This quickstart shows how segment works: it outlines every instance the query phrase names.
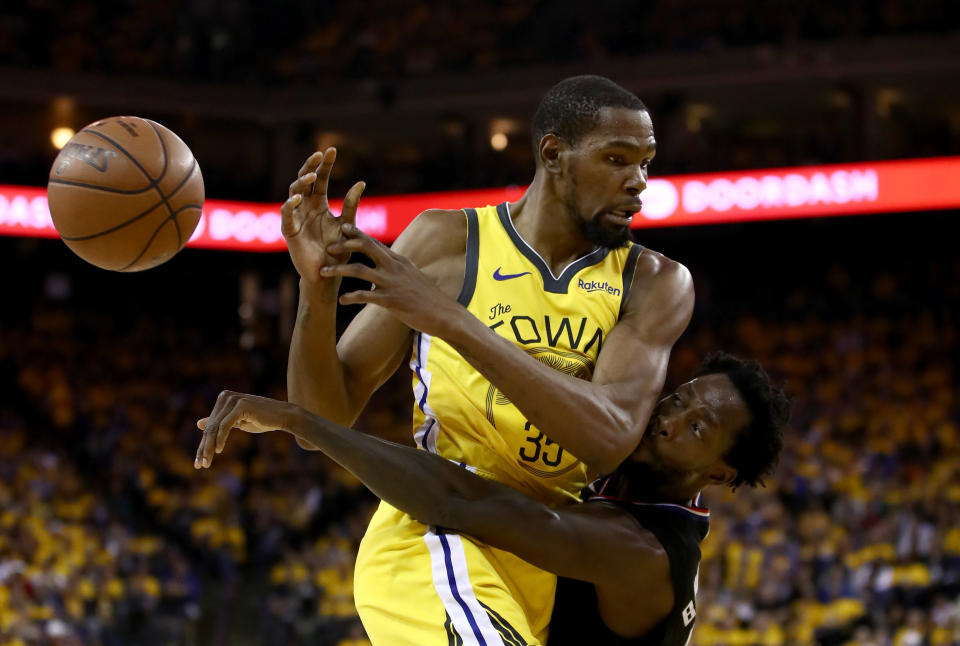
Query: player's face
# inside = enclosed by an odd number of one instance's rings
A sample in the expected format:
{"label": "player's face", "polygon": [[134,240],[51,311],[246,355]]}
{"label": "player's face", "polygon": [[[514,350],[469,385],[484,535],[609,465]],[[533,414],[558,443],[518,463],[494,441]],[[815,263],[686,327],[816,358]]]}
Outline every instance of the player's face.
{"label": "player's face", "polygon": [[657,404],[646,431],[636,451],[630,459],[640,463],[645,463],[678,484],[717,484],[733,470],[722,460],[735,441],[738,433],[750,423],[749,410],[732,381],[724,374],[713,374],[700,377],[684,384]]}
{"label": "player's face", "polygon": [[565,151],[566,190],[564,200],[571,215],[577,219],[581,232],[586,239],[598,245],[613,248],[625,245],[629,239],[629,228],[633,214],[641,210],[640,194],[646,187],[649,166],[656,152],[652,120],[647,112],[624,108],[604,108],[600,110],[598,124],[575,145]]}

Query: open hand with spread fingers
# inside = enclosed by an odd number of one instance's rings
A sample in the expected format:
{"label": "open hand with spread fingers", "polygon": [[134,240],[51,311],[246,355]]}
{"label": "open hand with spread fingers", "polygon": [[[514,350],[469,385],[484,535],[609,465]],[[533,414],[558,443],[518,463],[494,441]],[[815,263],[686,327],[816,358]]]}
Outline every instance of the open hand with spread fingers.
{"label": "open hand with spread fingers", "polygon": [[211,466],[214,455],[222,452],[231,431],[236,429],[255,434],[281,430],[290,431],[298,418],[304,413],[298,405],[258,396],[230,391],[222,391],[219,396],[213,410],[208,417],[200,419],[196,424],[203,434],[194,463],[194,468],[203,468]]}
{"label": "open hand with spread fingers", "polygon": [[305,161],[298,173],[298,178],[289,186],[289,197],[281,208],[281,229],[294,265],[301,277],[312,287],[325,280],[319,270],[325,265],[346,262],[348,255],[331,255],[327,248],[329,244],[342,239],[341,228],[344,223],[355,223],[356,213],[360,197],[365,187],[363,182],[356,182],[345,196],[341,215],[337,218],[330,210],[327,193],[329,180],[336,158],[336,148],[329,148],[322,152],[315,152]]}
{"label": "open hand with spread fingers", "polygon": [[361,263],[331,264],[321,268],[321,275],[327,277],[338,277],[349,276],[373,283],[372,289],[345,293],[340,298],[340,304],[374,304],[385,308],[398,319],[412,329],[443,338],[446,331],[457,325],[458,317],[469,314],[458,302],[446,294],[409,259],[394,252],[384,244],[359,230],[354,224],[345,223],[342,229],[344,240],[327,245],[327,253],[335,258],[355,252],[363,254],[375,263],[375,268]]}

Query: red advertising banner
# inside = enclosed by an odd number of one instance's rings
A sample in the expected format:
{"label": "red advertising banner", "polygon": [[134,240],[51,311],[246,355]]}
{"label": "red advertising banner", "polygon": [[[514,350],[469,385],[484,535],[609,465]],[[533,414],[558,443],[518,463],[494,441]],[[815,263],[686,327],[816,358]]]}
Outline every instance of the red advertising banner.
{"label": "red advertising banner", "polygon": [[[633,228],[698,225],[749,221],[960,208],[960,157],[951,157],[675,176],[651,178],[643,195],[644,209],[633,218]],[[204,203],[202,218],[188,245],[197,247],[257,251],[281,251],[286,248],[280,232],[279,203],[252,203],[210,199]],[[430,208],[454,209],[516,200],[523,194],[524,186],[490,189],[363,198],[356,219],[361,229],[385,241],[392,242],[420,211]],[[0,185],[0,235],[55,237],[44,188]],[[335,201],[331,205],[337,212],[342,203]]]}

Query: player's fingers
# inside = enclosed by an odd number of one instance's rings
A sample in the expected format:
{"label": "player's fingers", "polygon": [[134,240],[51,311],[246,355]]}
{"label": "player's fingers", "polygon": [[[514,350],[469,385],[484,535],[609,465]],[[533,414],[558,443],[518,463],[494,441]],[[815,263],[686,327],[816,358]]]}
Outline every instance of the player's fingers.
{"label": "player's fingers", "polygon": [[298,172],[298,177],[300,177],[315,170],[323,158],[324,152],[322,151],[316,151],[309,156],[301,167]]}
{"label": "player's fingers", "polygon": [[341,295],[338,302],[342,305],[365,304],[381,304],[384,302],[383,293],[375,290],[357,290],[359,291],[348,292]]}
{"label": "player's fingers", "polygon": [[200,468],[204,466],[204,457],[207,452],[207,445],[211,442],[212,432],[206,428],[204,428],[200,442],[198,446],[197,453],[195,457],[194,466],[196,468]]}
{"label": "player's fingers", "polygon": [[355,224],[356,218],[356,214],[360,198],[365,188],[365,182],[361,181],[354,184],[345,196],[343,203],[343,208],[340,216],[341,220],[341,224]]}
{"label": "player's fingers", "polygon": [[205,452],[207,444],[212,433],[208,429],[210,418],[207,417],[197,421],[197,426],[203,432],[200,440],[195,458],[194,467],[199,469],[202,465],[202,458]]}
{"label": "player's fingers", "polygon": [[214,409],[205,422],[204,434],[195,462],[195,466],[205,467],[209,466],[213,455],[217,434],[223,418],[233,406],[237,393],[229,391],[223,391],[219,395]]}
{"label": "player's fingers", "polygon": [[242,398],[237,398],[232,407],[223,418],[212,446],[216,454],[221,452],[232,429],[241,423],[245,410]]}
{"label": "player's fingers", "polygon": [[292,237],[301,231],[305,219],[303,214],[298,214],[295,208],[302,203],[303,195],[298,193],[288,198],[281,207],[280,211],[281,215],[281,233],[286,238]]}
{"label": "player's fingers", "polygon": [[249,395],[237,394],[231,398],[230,408],[226,411],[220,421],[214,442],[213,450],[216,454],[221,452],[232,429],[239,424],[247,407],[245,404]]}
{"label": "player's fingers", "polygon": [[288,195],[292,196],[299,193],[302,194],[310,192],[311,188],[317,179],[317,173],[311,172],[300,177],[289,185],[288,190]]}
{"label": "player's fingers", "polygon": [[220,421],[225,413],[231,406],[233,400],[237,393],[228,390],[224,390],[219,394],[214,407],[205,424],[205,430],[216,432]]}
{"label": "player's fingers", "polygon": [[329,179],[335,162],[337,153],[336,148],[331,147],[325,150],[320,163],[316,170],[317,179],[313,184],[312,194],[326,197],[327,193]]}
{"label": "player's fingers", "polygon": [[[221,417],[215,428],[212,424],[205,430],[205,441],[203,453],[200,457],[200,466],[204,468],[211,467],[215,454],[221,452],[217,450],[223,430],[225,421],[224,415],[228,416],[232,413],[228,409]],[[235,403],[230,405],[235,408]]]}
{"label": "player's fingers", "polygon": [[326,246],[326,251],[331,254],[355,253],[361,253],[375,260],[383,260],[393,256],[393,252],[387,251],[386,253],[371,240],[362,238],[349,238],[343,240],[337,241]]}
{"label": "player's fingers", "polygon": [[398,259],[400,257],[378,240],[360,230],[355,224],[347,222],[342,225],[341,230],[347,238],[340,242],[344,250],[357,251],[367,256],[379,266],[390,260]]}
{"label": "player's fingers", "polygon": [[331,265],[325,266],[321,268],[321,274],[328,277],[338,276],[345,277],[352,277],[371,282],[376,284],[380,276],[375,269],[361,263],[347,263],[349,264]]}
{"label": "player's fingers", "polygon": [[215,441],[215,453],[217,454],[222,453],[230,433],[233,427],[227,427],[225,428],[221,428],[221,431],[219,432]]}

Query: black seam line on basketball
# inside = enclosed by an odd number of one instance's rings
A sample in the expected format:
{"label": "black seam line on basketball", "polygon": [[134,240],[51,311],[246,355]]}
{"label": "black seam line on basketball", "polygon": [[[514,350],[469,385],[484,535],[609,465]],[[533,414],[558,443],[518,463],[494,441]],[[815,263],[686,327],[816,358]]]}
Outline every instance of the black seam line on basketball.
{"label": "black seam line on basketball", "polygon": [[[106,230],[83,236],[74,237],[66,236],[61,236],[62,240],[77,241],[81,241],[107,234],[124,227],[144,217],[157,208],[163,203],[163,200],[154,203],[144,211],[129,219]],[[191,169],[181,182],[172,190],[168,197],[171,198],[185,185],[192,175],[194,171],[198,166],[195,158]],[[100,187],[92,186],[86,186],[85,188],[96,189]]]}
{"label": "black seam line on basketball", "polygon": [[130,154],[125,148],[112,138],[95,130],[89,129],[85,129],[80,132],[88,132],[108,142],[116,148],[133,163],[150,182],[148,188],[155,188],[159,182],[163,179],[166,171],[166,159],[163,172],[155,179],[151,176],[135,157]]}
{"label": "black seam line on basketball", "polygon": [[181,228],[179,224],[178,220],[175,215],[172,214],[172,218],[177,234],[177,243],[178,249],[182,244],[183,240],[182,239],[182,235]]}
{"label": "black seam line on basketball", "polygon": [[153,186],[149,185],[142,189],[130,190],[119,189],[81,182],[54,178],[49,180],[48,183],[52,183],[100,190],[105,192],[130,195],[142,193],[149,191]]}
{"label": "black seam line on basketball", "polygon": [[[155,133],[160,144],[163,155],[163,166],[159,180],[165,176],[169,165],[169,161],[164,139],[159,131],[152,121],[146,120]],[[182,234],[179,224],[174,216],[173,211],[165,195],[164,195],[158,184],[155,188],[163,201],[173,219],[177,234],[178,243],[178,249],[182,244]]]}
{"label": "black seam line on basketball", "polygon": [[201,208],[203,204],[188,204],[182,206],[175,212],[166,218],[164,220],[155,230],[139,254],[127,265],[117,270],[118,271],[124,271],[137,263],[146,252],[160,231],[170,220],[174,220],[179,213],[189,208]]}

